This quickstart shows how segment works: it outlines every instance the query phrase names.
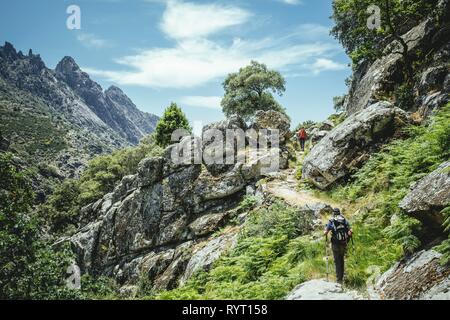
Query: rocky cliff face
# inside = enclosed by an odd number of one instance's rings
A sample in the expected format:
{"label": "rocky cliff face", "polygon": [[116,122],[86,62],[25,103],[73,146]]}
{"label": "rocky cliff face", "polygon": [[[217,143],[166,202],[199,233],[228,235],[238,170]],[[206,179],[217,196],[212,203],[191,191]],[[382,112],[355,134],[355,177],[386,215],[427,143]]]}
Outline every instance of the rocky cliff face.
{"label": "rocky cliff face", "polygon": [[[125,177],[113,192],[97,202],[83,209],[83,215],[90,218],[90,222],[69,239],[78,257],[78,261],[84,272],[113,276],[122,285],[135,285],[143,277],[151,282],[156,289],[170,289],[185,281],[198,269],[207,268],[225,251],[233,246],[236,240],[236,230],[232,228],[217,237],[212,235],[238,213],[236,206],[246,191],[247,187],[252,187],[261,176],[262,162],[256,159],[227,166],[207,164],[174,164],[171,155],[175,145],[167,149],[164,157],[149,158],[142,161],[136,175]],[[246,124],[238,116],[231,119],[207,126],[211,129],[216,129],[222,132],[227,129],[246,129]],[[279,114],[273,114],[274,123],[264,122],[265,128],[277,129],[287,135],[289,126],[288,119]],[[262,112],[252,126],[262,125],[258,119],[267,119]],[[268,156],[264,153],[259,160]]]}
{"label": "rocky cliff face", "polygon": [[113,86],[104,93],[102,89],[97,83],[90,79],[89,75],[81,70],[74,60],[70,57],[64,57],[56,67],[55,74],[57,79],[64,82],[79,96],[84,100],[93,113],[118,134],[127,141],[133,144],[137,144],[144,135],[153,131],[157,121],[157,117],[151,115],[140,111],[124,93],[118,88]]}
{"label": "rocky cliff face", "polygon": [[373,288],[370,289],[372,299],[401,300],[450,300],[450,268],[440,264],[441,255],[435,251],[431,250],[423,250],[404,260],[399,262],[381,276]]}
{"label": "rocky cliff face", "polygon": [[[391,139],[399,137],[402,127],[414,120],[418,123],[428,119],[433,112],[450,102],[450,31],[448,23],[450,8],[450,1],[442,0],[436,10],[437,18],[444,22],[437,27],[436,18],[428,18],[404,34],[403,38],[408,42],[412,60],[416,61],[416,74],[412,84],[413,104],[400,106],[400,101],[396,101],[395,92],[404,82],[402,68],[402,57],[398,54],[388,54],[370,64],[365,63],[355,68],[351,88],[345,104],[347,119],[330,131],[321,133],[317,130],[311,134],[317,142],[305,158],[302,171],[303,177],[321,189],[326,189],[338,181],[344,183],[341,179],[349,176]],[[402,212],[423,222],[420,238],[422,244],[421,251],[404,258],[384,274],[370,290],[370,299],[449,299],[450,275],[450,268],[440,264],[441,254],[429,248],[443,241],[449,235],[443,228],[444,216],[440,212],[450,204],[450,165],[448,161],[443,163],[434,171],[412,185],[409,192],[398,205]],[[348,292],[344,292],[340,287],[321,280],[313,280],[295,288],[286,299],[359,299]],[[386,50],[387,53],[397,43],[391,43]],[[426,60],[421,54],[426,55]]]}
{"label": "rocky cliff face", "polygon": [[104,92],[98,84],[91,80],[87,74],[81,71],[72,58],[66,57],[60,62],[55,70],[48,69],[40,57],[30,51],[27,56],[18,51],[8,42],[0,49],[0,112],[2,119],[0,126],[1,136],[9,141],[8,150],[25,159],[35,165],[40,163],[44,166],[51,166],[57,169],[53,174],[57,177],[77,177],[89,159],[96,155],[135,144],[145,135],[153,131],[158,117],[141,112],[120,89],[113,87]]}
{"label": "rocky cliff face", "polygon": [[[402,37],[408,44],[411,61],[414,61],[416,74],[413,83],[412,93],[414,102],[407,105],[402,105],[401,101],[396,101],[396,92],[405,81],[402,69],[402,54],[394,53],[399,44],[395,41],[386,46],[385,55],[372,63],[365,62],[360,65],[354,67],[352,83],[344,105],[347,116],[346,121],[330,131],[315,131],[310,133],[315,142],[320,140],[305,160],[303,172],[303,177],[309,180],[321,189],[325,189],[337,180],[348,175],[350,171],[357,168],[367,160],[370,154],[377,151],[381,145],[397,135],[398,131],[409,121],[408,117],[415,120],[422,120],[450,101],[450,27],[448,23],[448,12],[450,12],[450,0],[441,0],[435,12],[435,16],[424,19],[421,23],[407,31]],[[427,55],[427,60],[422,55]]]}
{"label": "rocky cliff face", "polygon": [[[422,23],[414,27],[403,35],[403,39],[408,43],[409,51],[412,61],[422,62],[417,64],[414,82],[415,102],[406,108],[413,111],[419,110],[421,115],[427,117],[434,110],[445,104],[449,101],[450,85],[450,31],[448,23],[448,12],[450,12],[450,1],[442,0],[436,10],[435,17],[425,19]],[[386,55],[370,64],[365,62],[355,68],[350,91],[345,104],[346,111],[350,115],[360,111],[380,100],[383,95],[394,92],[403,81],[402,66],[402,56],[397,53],[388,53],[397,51],[392,49],[399,46],[395,40],[386,47]],[[437,21],[444,22],[437,26]],[[422,56],[427,55],[427,60]]]}
{"label": "rocky cliff face", "polygon": [[423,239],[427,241],[432,241],[442,235],[442,226],[444,222],[444,217],[440,211],[450,204],[450,162],[448,161],[439,166],[437,169],[417,182],[412,186],[410,191],[400,203],[399,206],[405,212],[421,221],[426,229],[425,234],[429,235],[429,239]]}
{"label": "rocky cliff face", "polygon": [[406,113],[388,102],[379,102],[350,116],[341,124],[325,135],[323,139],[313,147],[311,151],[306,157],[303,164],[303,178],[308,180],[321,189],[325,189],[337,180],[346,176],[353,170],[358,167],[367,160],[372,153],[380,149],[380,146],[396,135],[402,127],[408,123],[408,117]]}

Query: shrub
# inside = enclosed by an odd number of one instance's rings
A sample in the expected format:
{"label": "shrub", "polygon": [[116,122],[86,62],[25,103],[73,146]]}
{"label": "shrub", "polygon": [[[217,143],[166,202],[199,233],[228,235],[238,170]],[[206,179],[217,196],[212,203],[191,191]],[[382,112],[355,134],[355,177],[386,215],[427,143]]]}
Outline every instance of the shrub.
{"label": "shrub", "polygon": [[394,93],[396,101],[396,105],[400,108],[404,110],[410,110],[414,107],[415,103],[415,97],[413,85],[406,83],[399,86]]}
{"label": "shrub", "polygon": [[53,233],[61,233],[65,231],[69,225],[76,225],[79,213],[79,207],[77,202],[80,191],[80,186],[78,181],[69,179],[64,181],[61,185],[57,187],[46,203],[39,208],[39,214],[50,227],[50,231]]}
{"label": "shrub", "polygon": [[254,237],[258,236],[267,237],[278,235],[285,235],[290,239],[295,238],[309,230],[311,216],[304,212],[294,208],[287,206],[280,202],[277,202],[267,209],[264,208],[259,210],[257,214],[253,214],[244,228],[243,232],[247,235],[245,236]]}

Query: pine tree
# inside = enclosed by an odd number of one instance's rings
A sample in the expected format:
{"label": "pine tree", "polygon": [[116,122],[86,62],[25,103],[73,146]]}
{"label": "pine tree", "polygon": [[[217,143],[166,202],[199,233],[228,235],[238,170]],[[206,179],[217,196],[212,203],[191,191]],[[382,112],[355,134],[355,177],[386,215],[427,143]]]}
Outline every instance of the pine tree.
{"label": "pine tree", "polygon": [[184,129],[189,132],[193,132],[186,117],[182,110],[178,107],[176,103],[172,103],[165,111],[163,116],[157,125],[155,135],[155,139],[157,144],[162,147],[167,147],[171,142],[172,133],[178,129]]}

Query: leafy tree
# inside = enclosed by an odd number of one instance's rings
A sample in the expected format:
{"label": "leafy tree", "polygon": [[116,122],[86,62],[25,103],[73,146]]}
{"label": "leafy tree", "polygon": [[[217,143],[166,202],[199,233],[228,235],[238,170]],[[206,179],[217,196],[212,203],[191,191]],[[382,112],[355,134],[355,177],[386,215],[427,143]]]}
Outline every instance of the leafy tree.
{"label": "leafy tree", "polygon": [[221,103],[224,114],[228,117],[234,114],[238,114],[246,120],[248,120],[259,110],[274,110],[284,112],[284,108],[273,98],[272,92],[281,96],[285,90],[285,80],[279,72],[270,70],[263,64],[253,61],[250,65],[240,69],[238,73],[229,74],[223,84],[225,95]]}
{"label": "leafy tree", "polygon": [[346,96],[346,95],[342,96],[337,96],[333,98],[333,103],[335,111],[339,113],[340,112],[344,111],[344,107]]}
{"label": "leafy tree", "polygon": [[192,130],[186,117],[182,110],[178,107],[176,103],[172,103],[165,111],[163,116],[158,123],[156,129],[155,133],[155,137],[156,143],[160,146],[164,148],[171,144],[171,140],[173,132],[178,129],[184,129],[191,133]]}
{"label": "leafy tree", "polygon": [[[413,75],[411,57],[411,53],[408,47],[408,43],[401,37],[410,27],[420,21],[428,14],[430,14],[437,3],[437,0],[383,0],[375,2],[372,0],[335,0],[333,3],[333,17],[335,25],[331,32],[342,44],[352,59],[355,65],[365,60],[372,61],[386,53],[390,53],[384,50],[386,45],[395,39],[399,44],[398,48],[393,48],[389,51],[398,53],[402,55],[404,64],[404,71],[406,80],[411,80]],[[368,10],[371,5],[377,5],[380,10],[380,28],[374,29],[368,27],[368,21],[373,13]]]}
{"label": "leafy tree", "polygon": [[76,297],[76,293],[65,286],[64,282],[66,269],[72,257],[67,250],[54,251],[48,243],[41,239],[41,234],[38,227],[39,223],[35,215],[30,215],[33,198],[29,177],[15,163],[12,154],[6,153],[0,153],[0,202],[0,299],[63,299]]}

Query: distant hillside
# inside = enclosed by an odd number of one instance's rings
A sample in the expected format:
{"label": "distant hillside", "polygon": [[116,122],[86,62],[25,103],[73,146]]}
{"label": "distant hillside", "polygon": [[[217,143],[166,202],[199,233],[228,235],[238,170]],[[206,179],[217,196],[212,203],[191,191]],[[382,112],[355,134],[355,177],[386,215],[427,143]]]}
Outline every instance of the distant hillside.
{"label": "distant hillside", "polygon": [[[52,178],[58,180],[69,177],[78,177],[88,160],[95,156],[138,143],[141,138],[153,131],[159,118],[157,116],[140,111],[128,97],[118,88],[113,86],[104,92],[99,84],[90,79],[88,74],[84,73],[72,58],[64,57],[54,70],[47,68],[41,58],[30,50],[27,55],[17,51],[9,42],[0,48],[0,114],[1,118],[0,129],[1,151],[10,151],[20,158],[24,166],[36,168],[42,180]],[[47,193],[44,189],[41,193]]]}

